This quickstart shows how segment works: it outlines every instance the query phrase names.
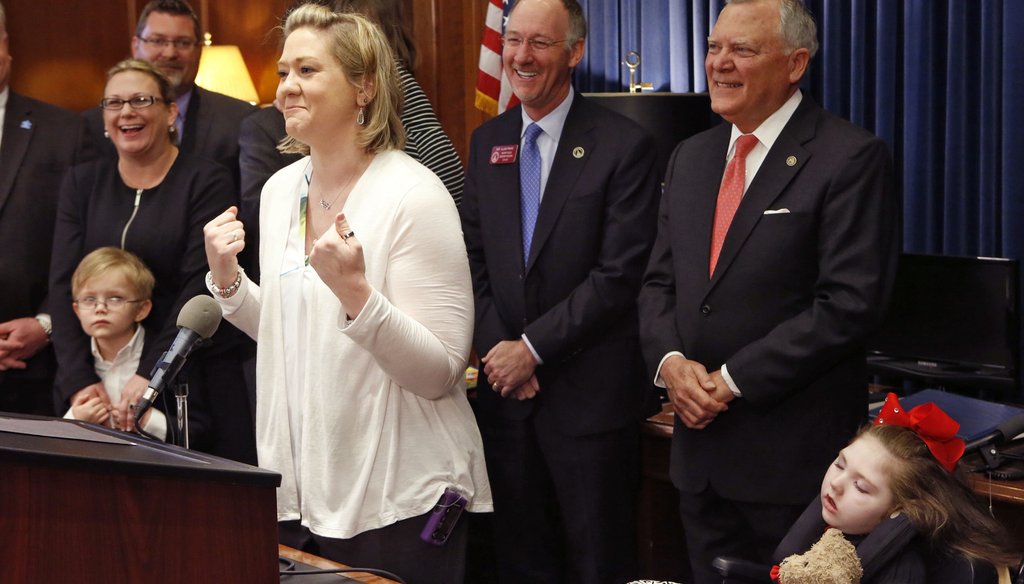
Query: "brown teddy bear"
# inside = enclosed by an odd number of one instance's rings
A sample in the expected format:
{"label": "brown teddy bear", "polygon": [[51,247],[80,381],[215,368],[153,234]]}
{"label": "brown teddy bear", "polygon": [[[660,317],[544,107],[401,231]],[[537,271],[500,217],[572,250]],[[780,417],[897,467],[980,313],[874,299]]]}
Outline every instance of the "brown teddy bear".
{"label": "brown teddy bear", "polygon": [[782,561],[777,572],[777,581],[781,584],[859,584],[863,573],[861,563],[853,544],[847,540],[839,530],[829,527],[820,539],[807,552],[789,556]]}

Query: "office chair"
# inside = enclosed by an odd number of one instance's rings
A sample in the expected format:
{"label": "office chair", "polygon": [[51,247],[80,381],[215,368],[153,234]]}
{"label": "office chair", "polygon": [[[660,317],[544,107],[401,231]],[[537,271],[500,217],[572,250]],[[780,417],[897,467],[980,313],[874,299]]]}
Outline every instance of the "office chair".
{"label": "office chair", "polygon": [[[855,546],[863,568],[862,582],[868,582],[884,567],[904,550],[916,536],[916,532],[904,514],[886,520]],[[927,581],[931,584],[998,584],[997,571],[990,565],[973,561],[965,556],[934,554],[926,558]],[[816,498],[808,507],[787,534],[776,550],[773,557],[778,561],[791,555],[805,552],[821,535],[826,527],[821,517],[821,500]],[[713,566],[723,577],[723,584],[771,584],[770,566],[733,558],[720,557],[714,559]],[[1019,584],[1019,569],[1013,583]]]}

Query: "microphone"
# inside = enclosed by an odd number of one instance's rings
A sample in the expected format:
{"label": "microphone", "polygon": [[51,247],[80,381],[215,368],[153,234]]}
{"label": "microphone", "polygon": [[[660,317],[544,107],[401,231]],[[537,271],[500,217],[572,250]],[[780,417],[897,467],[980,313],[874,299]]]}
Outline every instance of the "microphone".
{"label": "microphone", "polygon": [[989,445],[995,446],[1007,441],[1013,440],[1016,436],[1024,432],[1024,413],[1019,413],[1005,420],[998,425],[990,432],[966,444],[965,451],[969,451],[976,448]]}
{"label": "microphone", "polygon": [[182,307],[177,320],[179,331],[169,349],[165,351],[151,372],[149,384],[135,410],[135,424],[139,426],[139,421],[165,387],[176,377],[193,348],[203,341],[209,339],[216,331],[222,319],[222,309],[211,296],[199,295],[192,298]]}

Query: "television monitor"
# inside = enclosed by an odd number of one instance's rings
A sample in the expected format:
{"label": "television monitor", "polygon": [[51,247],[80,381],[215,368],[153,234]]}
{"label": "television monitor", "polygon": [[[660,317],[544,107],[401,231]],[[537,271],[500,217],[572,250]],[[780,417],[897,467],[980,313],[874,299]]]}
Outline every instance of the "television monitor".
{"label": "television monitor", "polygon": [[868,341],[868,357],[873,370],[898,374],[954,386],[974,387],[978,389],[1016,389],[1019,350],[1018,277],[1018,261],[999,258],[967,257],[915,254],[901,254],[893,294],[884,324]]}

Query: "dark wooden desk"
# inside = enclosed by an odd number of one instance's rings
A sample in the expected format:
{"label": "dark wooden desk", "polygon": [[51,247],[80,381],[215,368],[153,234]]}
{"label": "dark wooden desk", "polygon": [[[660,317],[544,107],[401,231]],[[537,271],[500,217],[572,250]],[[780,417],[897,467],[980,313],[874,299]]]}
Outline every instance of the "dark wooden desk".
{"label": "dark wooden desk", "polygon": [[1017,551],[1024,551],[1024,480],[1011,481],[991,480],[986,476],[979,474],[970,474],[969,478],[974,491],[985,504],[990,506],[992,514],[1006,527],[1015,543]]}
{"label": "dark wooden desk", "polygon": [[659,580],[687,581],[689,577],[689,566],[683,530],[678,510],[678,494],[669,477],[669,456],[671,439],[673,431],[673,414],[670,406],[664,406],[662,411],[649,419],[642,427],[641,444],[642,467],[641,486],[638,516],[638,534],[640,577]]}
{"label": "dark wooden desk", "polygon": [[[348,566],[311,554],[283,545],[279,545],[279,554],[281,557],[313,566],[320,569],[345,569],[349,568]],[[355,572],[357,573],[345,573],[344,576],[354,581],[369,584],[395,584],[397,583],[393,580],[371,574]]]}
{"label": "dark wooden desk", "polygon": [[[650,418],[643,426],[642,439],[642,483],[638,519],[641,577],[682,581],[688,577],[685,542],[678,510],[678,496],[669,476],[669,455],[674,419],[670,404],[665,404],[661,412]],[[1024,551],[1024,481],[990,481],[984,475],[970,474],[970,479],[975,492],[987,505],[991,494],[991,504],[994,516],[1009,530],[1018,550]]]}

